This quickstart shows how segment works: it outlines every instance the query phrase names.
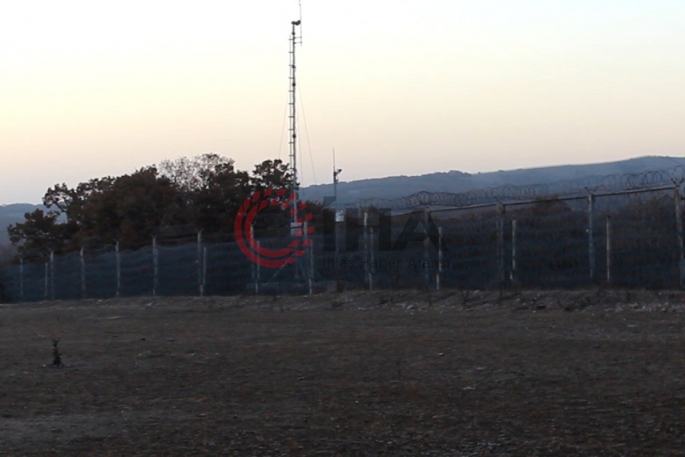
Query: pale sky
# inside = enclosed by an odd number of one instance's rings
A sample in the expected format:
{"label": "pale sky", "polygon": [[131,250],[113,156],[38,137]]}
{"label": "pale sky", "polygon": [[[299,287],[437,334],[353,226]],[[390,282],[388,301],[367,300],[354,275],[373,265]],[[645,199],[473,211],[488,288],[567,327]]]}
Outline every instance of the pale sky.
{"label": "pale sky", "polygon": [[[301,101],[302,185],[331,182],[331,150],[335,147],[343,180],[455,170],[474,172],[559,164],[610,161],[645,155],[685,156],[685,3],[681,0],[344,0],[303,0],[303,45],[297,49]],[[297,0],[92,1],[5,1],[0,2],[0,163],[3,173],[0,204],[23,202],[38,203],[47,188],[62,181],[70,185],[96,177],[120,175],[163,160],[214,152],[233,158],[242,170],[269,158],[289,158],[284,119],[287,100],[290,21],[298,18]]]}

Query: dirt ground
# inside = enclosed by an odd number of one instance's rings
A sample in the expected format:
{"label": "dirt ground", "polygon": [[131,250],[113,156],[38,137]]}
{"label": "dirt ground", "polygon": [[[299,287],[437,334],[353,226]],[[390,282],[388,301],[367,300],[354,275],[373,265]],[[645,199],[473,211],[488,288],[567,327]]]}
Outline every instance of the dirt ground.
{"label": "dirt ground", "polygon": [[[591,291],[485,292],[470,291],[352,292],[301,297],[142,298],[3,305],[0,309],[0,455],[5,456],[467,456],[685,456],[685,293],[597,290]],[[53,367],[52,339],[58,339],[64,367]]]}

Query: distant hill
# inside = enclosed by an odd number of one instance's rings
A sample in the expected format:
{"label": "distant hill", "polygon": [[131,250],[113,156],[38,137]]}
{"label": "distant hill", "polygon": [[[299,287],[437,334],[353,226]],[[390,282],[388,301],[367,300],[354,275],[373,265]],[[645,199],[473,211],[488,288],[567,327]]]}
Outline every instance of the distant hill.
{"label": "distant hill", "polygon": [[[440,172],[416,176],[400,176],[338,183],[338,198],[340,204],[347,204],[366,199],[375,198],[389,199],[403,197],[422,191],[459,193],[479,189],[509,185],[518,186],[555,183],[561,181],[569,181],[597,176],[619,175],[669,169],[685,165],[685,158],[657,156],[648,156],[614,162],[580,165],[568,165],[471,174],[457,171]],[[333,184],[323,184],[303,188],[300,195],[304,199],[322,201],[324,196],[333,196]]]}
{"label": "distant hill", "polygon": [[9,243],[9,238],[7,232],[7,226],[24,220],[24,213],[31,212],[39,208],[43,208],[43,205],[34,205],[21,203],[21,204],[0,205],[0,245]]}

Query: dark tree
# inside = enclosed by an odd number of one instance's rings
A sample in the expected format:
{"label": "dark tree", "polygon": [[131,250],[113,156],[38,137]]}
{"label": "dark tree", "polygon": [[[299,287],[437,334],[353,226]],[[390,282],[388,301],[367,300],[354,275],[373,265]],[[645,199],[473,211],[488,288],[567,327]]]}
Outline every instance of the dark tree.
{"label": "dark tree", "polygon": [[[58,253],[73,251],[87,245],[103,245],[120,241],[124,247],[135,248],[149,244],[152,236],[169,227],[188,227],[209,232],[232,232],[234,220],[240,206],[255,191],[270,188],[289,188],[290,176],[287,165],[280,160],[268,160],[256,165],[252,174],[235,169],[234,160],[209,153],[194,157],[162,162],[159,167],[149,166],[123,176],[92,179],[71,188],[64,184],[58,184],[47,190],[43,202],[49,211],[38,210],[26,215],[24,222],[12,225],[8,229],[12,243],[20,248],[20,255],[42,259],[51,251]],[[285,211],[275,206],[264,213],[278,216]]]}
{"label": "dark tree", "polygon": [[13,224],[7,228],[10,240],[15,245],[19,245],[18,253],[27,260],[32,261],[36,260],[41,261],[48,257],[50,250],[60,254],[65,248],[66,225],[58,223],[59,212],[53,211],[44,212],[41,208],[25,214],[25,222]]}

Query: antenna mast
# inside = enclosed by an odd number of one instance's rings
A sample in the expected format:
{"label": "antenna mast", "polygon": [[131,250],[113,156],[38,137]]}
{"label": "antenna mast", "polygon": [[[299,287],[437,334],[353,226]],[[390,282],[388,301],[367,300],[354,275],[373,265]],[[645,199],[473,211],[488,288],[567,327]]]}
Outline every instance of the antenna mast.
{"label": "antenna mast", "polygon": [[337,213],[337,186],[339,179],[338,177],[342,171],[342,169],[337,169],[336,167],[335,152],[335,148],[333,148],[333,175],[334,203],[334,207]]}
{"label": "antenna mast", "polygon": [[[300,19],[296,21],[291,21],[290,54],[290,82],[289,123],[290,139],[289,143],[290,149],[289,158],[289,162],[291,177],[291,195],[295,196],[293,204],[298,206],[299,200],[298,196],[299,188],[297,162],[297,129],[296,106],[296,46],[302,43],[301,28],[301,4],[300,7]],[[297,230],[297,212],[294,210],[291,229]],[[300,34],[298,35],[298,31],[297,27],[300,27]]]}

